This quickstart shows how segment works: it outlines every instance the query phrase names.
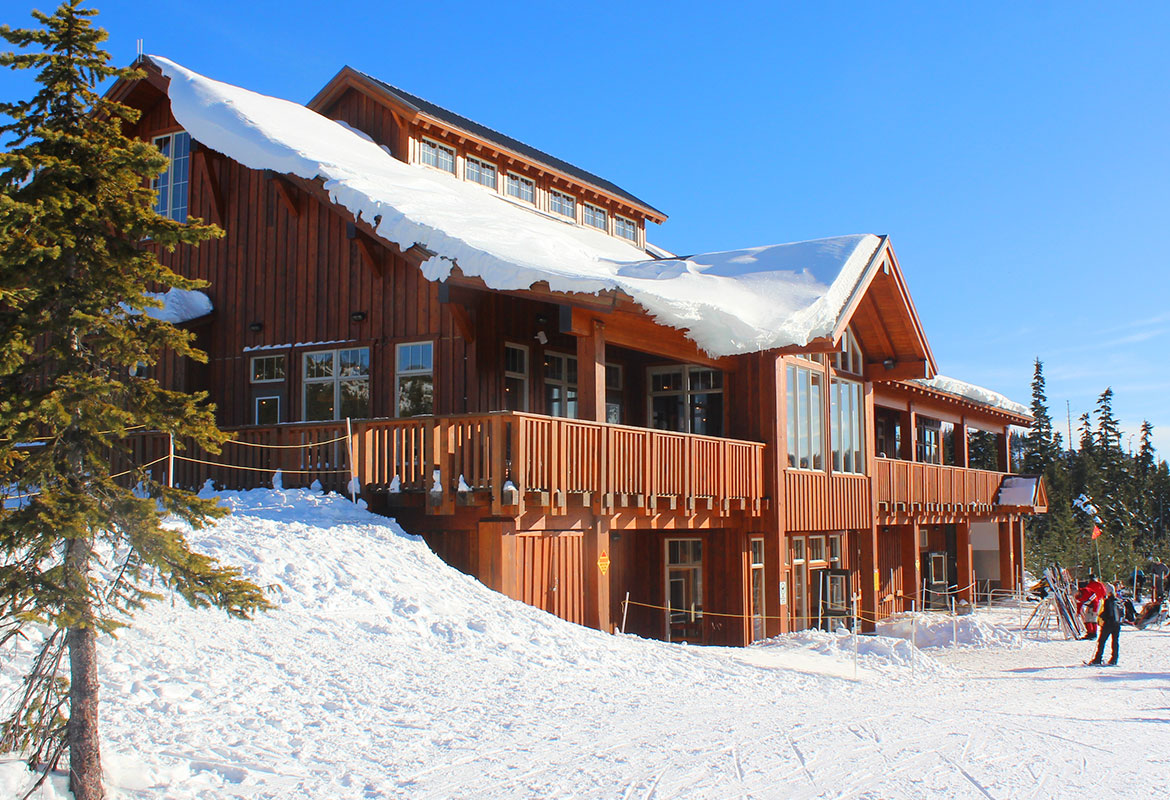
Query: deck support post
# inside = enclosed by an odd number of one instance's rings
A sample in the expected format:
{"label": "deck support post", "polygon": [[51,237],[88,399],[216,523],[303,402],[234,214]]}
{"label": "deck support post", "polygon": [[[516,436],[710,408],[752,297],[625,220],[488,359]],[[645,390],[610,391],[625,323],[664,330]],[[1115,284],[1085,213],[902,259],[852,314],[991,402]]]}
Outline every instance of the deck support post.
{"label": "deck support post", "polygon": [[921,573],[921,560],[919,542],[919,526],[917,520],[912,520],[910,524],[901,527],[901,544],[903,585],[902,583],[903,603],[902,611],[923,610],[922,599],[920,595],[922,586]]}
{"label": "deck support post", "polygon": [[578,399],[578,419],[605,422],[606,410],[605,373],[605,327],[603,323],[593,319],[588,331],[577,337]]}
{"label": "deck support post", "polygon": [[584,553],[584,563],[585,625],[608,633],[612,632],[611,605],[610,559],[612,550],[610,539],[610,524],[608,518],[598,517],[595,523],[585,532]]}
{"label": "deck support post", "polygon": [[957,552],[957,572],[958,598],[973,602],[974,594],[974,580],[973,557],[970,533],[970,522],[956,522],[955,527],[955,544]]}
{"label": "deck support post", "polygon": [[964,419],[964,421],[954,425],[953,437],[954,447],[954,466],[965,468],[969,468],[969,455],[968,432],[967,426]]}
{"label": "deck support post", "polygon": [[998,462],[998,472],[1010,473],[1010,440],[1009,431],[1006,427],[1002,432],[996,434],[996,438]]}
{"label": "deck support post", "polygon": [[860,589],[861,629],[868,632],[874,630],[878,611],[878,598],[880,583],[880,575],[878,561],[878,527],[874,523],[869,528],[856,531],[860,541]]}
{"label": "deck support post", "polygon": [[998,525],[998,542],[999,556],[1000,588],[1009,591],[1015,591],[1016,585],[1015,529],[1015,517],[1009,517],[1008,521],[1001,521]]}

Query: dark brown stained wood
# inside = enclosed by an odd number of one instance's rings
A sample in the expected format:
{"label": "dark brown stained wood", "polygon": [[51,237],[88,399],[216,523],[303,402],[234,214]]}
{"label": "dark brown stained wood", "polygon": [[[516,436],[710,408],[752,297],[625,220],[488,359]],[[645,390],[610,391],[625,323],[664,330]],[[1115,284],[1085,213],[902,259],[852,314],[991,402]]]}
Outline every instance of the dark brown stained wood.
{"label": "dark brown stained wood", "polygon": [[196,169],[205,185],[209,202],[211,213],[208,218],[211,222],[222,227],[224,223],[224,204],[223,195],[211,156],[206,148],[198,146],[193,154]]}
{"label": "dark brown stained wood", "polygon": [[300,213],[300,205],[299,200],[296,195],[296,189],[274,172],[270,170],[266,170],[265,175],[272,185],[289,214],[294,217],[299,217]]}

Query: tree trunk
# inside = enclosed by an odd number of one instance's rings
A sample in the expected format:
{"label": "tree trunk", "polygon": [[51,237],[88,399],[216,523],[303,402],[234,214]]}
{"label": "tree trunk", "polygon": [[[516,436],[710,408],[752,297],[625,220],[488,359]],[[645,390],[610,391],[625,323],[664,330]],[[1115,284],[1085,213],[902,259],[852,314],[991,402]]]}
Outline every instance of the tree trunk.
{"label": "tree trunk", "polygon": [[68,543],[66,558],[66,579],[79,605],[80,623],[69,628],[67,634],[71,673],[70,690],[70,711],[67,733],[70,756],[70,788],[76,800],[103,800],[105,796],[102,780],[98,723],[99,689],[97,670],[96,633],[86,584],[91,546],[87,541],[75,539]]}

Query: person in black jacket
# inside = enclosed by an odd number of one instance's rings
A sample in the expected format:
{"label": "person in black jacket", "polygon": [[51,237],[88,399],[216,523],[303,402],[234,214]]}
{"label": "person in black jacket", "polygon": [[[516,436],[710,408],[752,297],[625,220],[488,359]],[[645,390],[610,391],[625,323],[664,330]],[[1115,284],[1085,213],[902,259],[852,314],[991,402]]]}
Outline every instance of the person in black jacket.
{"label": "person in black jacket", "polygon": [[1100,665],[1106,641],[1110,637],[1112,637],[1111,656],[1108,666],[1117,665],[1119,645],[1118,641],[1122,615],[1120,604],[1116,596],[1116,590],[1112,584],[1106,584],[1106,597],[1102,605],[1100,613],[1100,629],[1096,653],[1092,661],[1086,662],[1091,665]]}

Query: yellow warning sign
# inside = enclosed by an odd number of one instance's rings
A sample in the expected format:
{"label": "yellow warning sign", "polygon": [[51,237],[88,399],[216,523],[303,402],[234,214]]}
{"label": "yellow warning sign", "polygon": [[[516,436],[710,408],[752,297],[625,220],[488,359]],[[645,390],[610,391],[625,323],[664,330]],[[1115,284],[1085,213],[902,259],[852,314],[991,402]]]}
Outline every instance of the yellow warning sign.
{"label": "yellow warning sign", "polygon": [[875,592],[880,590],[880,573],[878,570],[874,570],[874,588]]}
{"label": "yellow warning sign", "polygon": [[597,562],[598,567],[602,575],[607,574],[611,562],[606,551],[602,551]]}

